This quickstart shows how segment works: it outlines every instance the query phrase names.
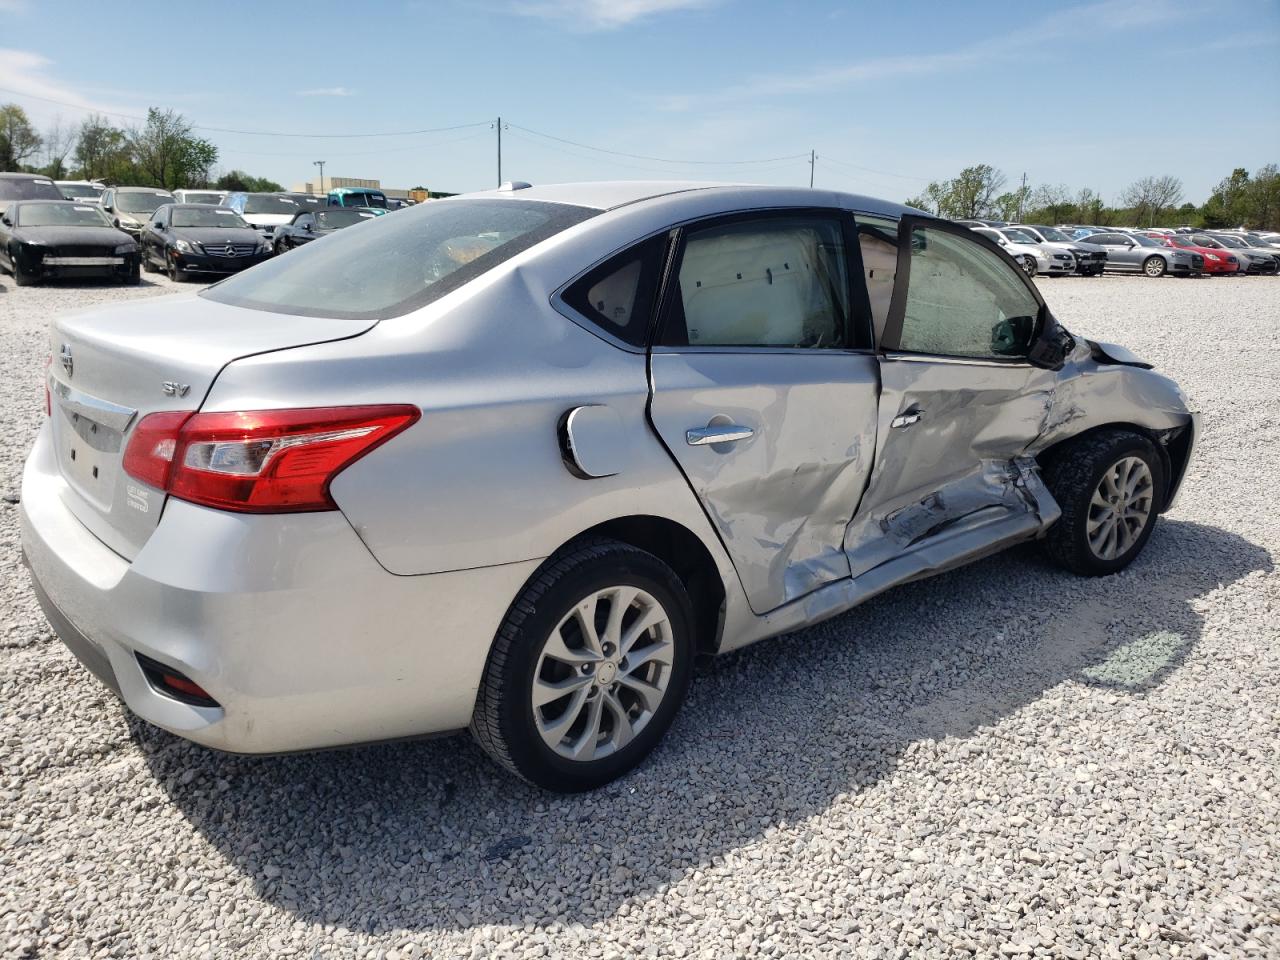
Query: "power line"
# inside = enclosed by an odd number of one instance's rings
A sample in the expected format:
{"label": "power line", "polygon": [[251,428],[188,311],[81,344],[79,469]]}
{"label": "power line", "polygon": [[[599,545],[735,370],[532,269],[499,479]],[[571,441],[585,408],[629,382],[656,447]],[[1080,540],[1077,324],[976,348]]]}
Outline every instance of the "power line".
{"label": "power line", "polygon": [[832,158],[828,155],[824,155],[823,160],[855,171],[876,174],[900,179],[913,180],[923,182],[929,182],[931,178],[884,171],[852,164]]}
{"label": "power line", "polygon": [[507,126],[544,138],[588,150],[618,156],[647,161],[683,165],[723,166],[765,164],[797,159],[808,159],[810,153],[806,152],[771,158],[744,160],[673,159],[632,153],[594,146],[545,133],[508,122]]}
{"label": "power line", "polygon": [[[325,139],[340,139],[407,136],[489,126],[492,121],[486,121],[415,130],[384,132],[346,134],[324,133],[293,133],[225,128],[196,124],[190,124],[193,129],[230,134],[294,138]],[[145,123],[148,118],[106,110],[101,110],[80,104],[39,96],[8,88],[0,87],[0,92],[71,108],[88,113],[95,113]]]}

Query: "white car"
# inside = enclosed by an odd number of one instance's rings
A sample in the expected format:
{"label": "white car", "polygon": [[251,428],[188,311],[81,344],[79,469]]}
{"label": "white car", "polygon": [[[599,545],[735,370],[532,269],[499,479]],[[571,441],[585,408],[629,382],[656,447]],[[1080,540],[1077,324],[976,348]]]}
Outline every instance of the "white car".
{"label": "white car", "polygon": [[229,195],[229,191],[221,190],[178,189],[174,191],[176,202],[180,204],[199,204],[216,206],[221,205]]}
{"label": "white car", "polygon": [[[995,243],[1019,264],[1029,277],[1033,277],[1040,273],[1052,274],[1054,263],[1053,256],[1035,243],[1020,242],[1006,236],[1003,231],[991,228],[982,227],[970,229]],[[1074,271],[1075,263],[1074,256],[1070,263],[1070,270],[1064,271],[1060,268],[1057,273]]]}

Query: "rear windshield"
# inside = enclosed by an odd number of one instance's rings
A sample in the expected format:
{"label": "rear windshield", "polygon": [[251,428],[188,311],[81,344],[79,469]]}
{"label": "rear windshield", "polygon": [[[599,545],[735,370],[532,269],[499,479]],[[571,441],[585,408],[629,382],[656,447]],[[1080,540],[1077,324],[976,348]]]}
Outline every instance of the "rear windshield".
{"label": "rear windshield", "polygon": [[359,192],[340,195],[341,205],[349,207],[366,206],[386,208],[386,199],[383,194],[375,192],[369,193]]}
{"label": "rear windshield", "polygon": [[57,185],[63,196],[69,199],[83,198],[96,199],[100,197],[101,190],[87,184],[63,183]]}
{"label": "rear windshield", "polygon": [[249,226],[235,211],[228,208],[210,206],[204,209],[179,207],[172,211],[172,227],[180,227],[249,228]]}
{"label": "rear windshield", "polygon": [[322,229],[336,229],[358,223],[364,220],[376,218],[377,214],[367,211],[335,207],[314,212],[314,217]]}
{"label": "rear windshield", "polygon": [[40,226],[74,226],[111,227],[110,223],[100,209],[96,205],[68,203],[42,203],[23,204],[17,208],[17,225],[29,227]]}
{"label": "rear windshield", "polygon": [[295,200],[285,197],[269,195],[251,195],[245,198],[244,213],[254,215],[272,215],[277,214],[293,216],[299,211],[299,205]]}
{"label": "rear windshield", "polygon": [[0,200],[50,199],[61,200],[65,198],[55,184],[50,179],[18,177],[13,178],[5,177],[0,177]]}
{"label": "rear windshield", "polygon": [[187,191],[184,195],[184,202],[191,204],[203,204],[217,206],[221,204],[223,197],[221,193],[209,192],[205,193],[192,191]]}
{"label": "rear windshield", "polygon": [[416,207],[392,217],[377,218],[333,234],[321,243],[310,244],[219,283],[200,294],[218,302],[288,314],[373,320],[402,315],[450,292],[537,243],[595,215],[598,210],[568,205],[515,200],[470,199],[441,201]]}
{"label": "rear windshield", "polygon": [[174,197],[170,194],[162,192],[127,192],[120,191],[115,198],[115,204],[118,209],[130,213],[152,213],[161,205],[174,203]]}

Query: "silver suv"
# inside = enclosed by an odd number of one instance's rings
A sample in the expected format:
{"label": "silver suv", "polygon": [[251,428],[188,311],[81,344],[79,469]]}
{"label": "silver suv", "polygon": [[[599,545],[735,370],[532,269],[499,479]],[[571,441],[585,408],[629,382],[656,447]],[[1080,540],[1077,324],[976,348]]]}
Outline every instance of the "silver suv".
{"label": "silver suv", "polygon": [[294,751],[466,728],[507,769],[552,790],[588,790],[629,770],[657,745],[684,700],[695,655],[721,653],[834,616],[887,589],[1037,538],[1056,562],[1083,575],[1111,574],[1133,561],[1178,493],[1199,428],[1178,386],[1123,349],[1070,335],[1014,263],[974,231],[871,198],[805,189],[607,182],[503,190],[438,201],[353,226],[197,293],[126,303],[60,318],[51,328],[50,412],[26,464],[21,501],[22,543],[44,611],[65,643],[141,717],[201,744],[242,753]]}

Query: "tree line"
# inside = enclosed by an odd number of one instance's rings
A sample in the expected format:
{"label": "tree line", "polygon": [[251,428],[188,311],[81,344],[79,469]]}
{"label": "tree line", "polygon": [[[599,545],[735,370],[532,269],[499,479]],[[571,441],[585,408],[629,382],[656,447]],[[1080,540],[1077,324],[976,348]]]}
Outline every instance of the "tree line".
{"label": "tree line", "polygon": [[1073,192],[1066,184],[1044,184],[1034,188],[1022,185],[1006,191],[1007,176],[989,164],[980,164],[966,168],[954,179],[930,183],[920,195],[906,200],[906,204],[951,219],[994,219],[1032,223],[1077,223],[1107,226],[1147,226],[1242,227],[1280,231],[1280,167],[1273,163],[1261,167],[1252,174],[1245,168],[1237,168],[1217,185],[1203,206],[1185,201],[1182,181],[1170,175],[1143,177],[1122,190],[1115,205],[1106,203],[1096,191],[1086,188]]}
{"label": "tree line", "polygon": [[0,105],[0,171],[40,173],[55,179],[101,180],[109,184],[148,186],[166,189],[193,188],[256,191],[282,191],[281,184],[237,170],[217,171],[218,149],[213,143],[197,135],[189,122],[176,111],[149,108],[145,123],[119,128],[101,114],[91,114],[77,126],[55,119],[44,131],[38,131],[22,108],[13,103]]}

